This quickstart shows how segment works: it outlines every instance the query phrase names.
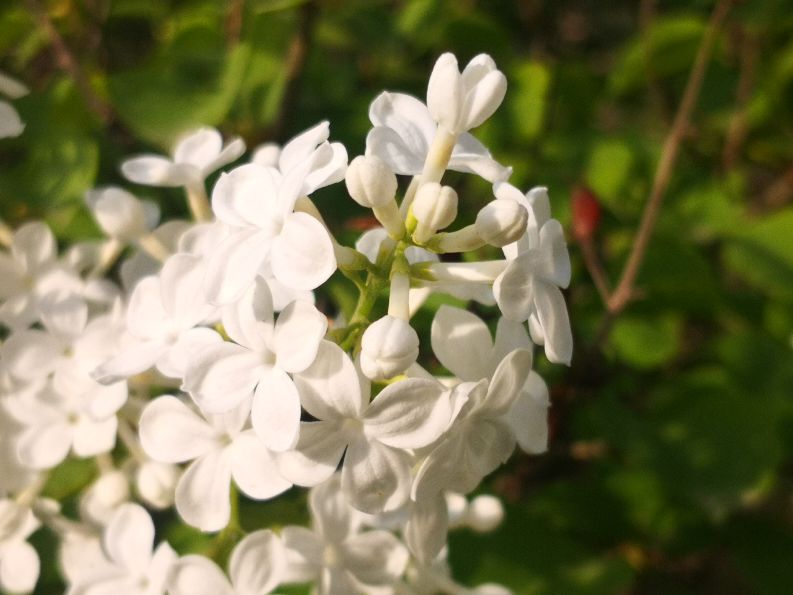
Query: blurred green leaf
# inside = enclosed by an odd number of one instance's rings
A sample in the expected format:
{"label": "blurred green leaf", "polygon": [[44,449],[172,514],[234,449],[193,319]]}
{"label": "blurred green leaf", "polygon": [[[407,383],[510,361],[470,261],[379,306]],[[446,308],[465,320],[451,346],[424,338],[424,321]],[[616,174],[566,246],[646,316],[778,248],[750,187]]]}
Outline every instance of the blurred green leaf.
{"label": "blurred green leaf", "polygon": [[586,170],[586,181],[588,185],[605,205],[616,214],[624,214],[626,210],[626,202],[620,194],[629,178],[634,160],[633,152],[627,144],[618,140],[603,140],[596,143],[591,152]]}
{"label": "blurred green leaf", "polygon": [[508,104],[511,108],[515,132],[527,140],[533,140],[540,134],[545,118],[548,94],[551,81],[551,73],[547,66],[541,62],[531,61],[520,65],[512,73],[511,95]]}
{"label": "blurred green leaf", "polygon": [[616,357],[630,365],[641,369],[658,367],[670,361],[678,352],[680,345],[682,326],[682,321],[679,316],[672,314],[662,315],[623,315],[615,323],[610,338],[609,345],[614,351]]}

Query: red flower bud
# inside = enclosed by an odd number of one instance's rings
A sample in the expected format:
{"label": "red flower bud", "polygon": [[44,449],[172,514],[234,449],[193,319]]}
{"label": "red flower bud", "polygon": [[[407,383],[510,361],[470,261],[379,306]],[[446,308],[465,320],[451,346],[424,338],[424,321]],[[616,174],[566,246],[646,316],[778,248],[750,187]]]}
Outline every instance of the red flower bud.
{"label": "red flower bud", "polygon": [[572,214],[573,234],[579,242],[590,241],[593,237],[598,227],[601,216],[601,211],[599,202],[596,196],[592,191],[585,187],[579,186],[574,189],[571,196],[572,204]]}

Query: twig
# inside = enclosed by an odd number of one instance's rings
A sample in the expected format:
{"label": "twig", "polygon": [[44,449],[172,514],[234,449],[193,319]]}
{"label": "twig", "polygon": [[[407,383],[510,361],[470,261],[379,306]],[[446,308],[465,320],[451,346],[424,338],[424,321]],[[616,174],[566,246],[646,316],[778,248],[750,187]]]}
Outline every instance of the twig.
{"label": "twig", "polygon": [[714,9],[700,45],[679,106],[671,128],[665,140],[648,199],[629,255],[616,288],[609,298],[607,304],[607,312],[598,335],[598,342],[605,339],[614,320],[634,297],[636,279],[643,261],[662,206],[664,195],[670,181],[682,141],[689,126],[692,113],[698,99],[706,71],[718,33],[732,4],[732,0],[720,0]]}
{"label": "twig", "polygon": [[69,74],[90,110],[104,123],[112,121],[112,110],[109,104],[96,94],[92,88],[90,82],[72,53],[55,27],[46,10],[38,0],[26,0],[29,11],[47,35],[52,46],[58,67]]}
{"label": "twig", "polygon": [[722,157],[722,163],[724,171],[729,171],[735,163],[747,132],[747,104],[754,86],[757,62],[759,55],[759,43],[755,36],[747,32],[741,26],[736,33],[735,43],[740,49],[739,57],[740,65],[740,70],[736,93],[736,105],[735,110],[730,120]]}
{"label": "twig", "polygon": [[585,266],[590,275],[599,294],[604,304],[607,304],[610,296],[610,289],[608,279],[605,270],[597,253],[595,245],[591,238],[589,238],[579,242]]}
{"label": "twig", "polygon": [[226,35],[229,46],[234,46],[239,43],[241,36],[245,0],[230,0],[228,4],[229,8],[226,24]]}

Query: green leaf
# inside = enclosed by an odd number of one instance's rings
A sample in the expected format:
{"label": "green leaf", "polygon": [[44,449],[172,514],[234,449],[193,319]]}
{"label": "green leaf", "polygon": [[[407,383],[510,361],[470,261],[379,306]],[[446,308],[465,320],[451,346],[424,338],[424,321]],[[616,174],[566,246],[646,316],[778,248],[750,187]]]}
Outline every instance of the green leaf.
{"label": "green leaf", "polygon": [[197,26],[179,32],[143,66],[135,70],[114,75],[109,78],[109,88],[112,102],[125,124],[143,139],[168,149],[179,135],[200,125],[218,126],[227,115],[237,95],[249,55],[247,45],[241,44],[227,51],[225,41],[219,31]]}
{"label": "green leaf", "polygon": [[668,362],[677,354],[680,347],[682,328],[682,322],[679,316],[672,314],[660,315],[626,315],[619,318],[615,324],[611,334],[609,343],[617,358],[634,367],[643,369],[658,367]]}
{"label": "green leaf", "polygon": [[514,126],[513,130],[527,140],[534,140],[542,130],[547,110],[547,100],[551,79],[551,73],[547,66],[537,61],[532,61],[520,65],[513,71],[511,79],[511,92],[510,97],[507,101],[511,109]]}
{"label": "green leaf", "polygon": [[47,497],[60,501],[79,492],[91,483],[96,476],[97,472],[95,463],[89,459],[83,459],[69,458],[50,472],[42,494]]}
{"label": "green leaf", "polygon": [[625,212],[624,200],[620,196],[630,175],[634,160],[633,152],[625,142],[618,140],[603,140],[596,143],[590,154],[586,172],[586,183],[612,211],[619,214]]}

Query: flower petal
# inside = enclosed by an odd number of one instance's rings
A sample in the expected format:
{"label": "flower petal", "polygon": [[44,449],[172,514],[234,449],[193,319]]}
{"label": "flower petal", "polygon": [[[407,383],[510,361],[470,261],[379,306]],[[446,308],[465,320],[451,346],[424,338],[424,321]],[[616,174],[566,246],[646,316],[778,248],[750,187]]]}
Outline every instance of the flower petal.
{"label": "flower petal", "polygon": [[282,580],[286,564],[286,550],[282,541],[276,534],[269,530],[260,530],[249,534],[234,548],[229,563],[229,572],[237,595],[263,595],[272,591]]}
{"label": "flower petal", "polygon": [[282,476],[295,484],[303,486],[314,486],[320,484],[332,475],[338,466],[347,445],[346,437],[341,431],[340,423],[320,421],[316,422],[301,423],[299,439],[293,450],[276,454],[276,463]]}
{"label": "flower petal", "polygon": [[545,452],[548,447],[548,411],[550,404],[548,388],[544,381],[536,372],[532,371],[529,376],[520,394],[504,419],[512,430],[521,448],[529,454],[539,454]]}
{"label": "flower petal", "polygon": [[410,515],[404,529],[404,535],[405,541],[412,554],[423,564],[429,564],[435,559],[446,544],[448,529],[448,511],[445,496],[440,492],[432,497],[413,503],[410,509]]}
{"label": "flower petal", "polygon": [[235,227],[246,227],[253,226],[264,229],[272,226],[277,207],[276,198],[282,175],[274,168],[252,163],[241,166],[221,175],[212,193],[212,208],[218,220]]}
{"label": "flower petal", "polygon": [[46,377],[49,373],[53,371],[62,352],[62,348],[55,339],[45,332],[40,330],[26,330],[13,333],[0,347],[0,355],[5,369],[13,376],[21,380],[28,381]]}
{"label": "flower petal", "polygon": [[220,134],[216,129],[208,127],[202,127],[178,141],[173,154],[175,163],[186,163],[201,169],[206,165],[214,160],[220,152],[222,145],[222,138]]}
{"label": "flower petal", "polygon": [[292,379],[284,372],[278,368],[272,368],[262,374],[254,396],[251,413],[251,419],[253,427],[259,437],[268,448],[275,451],[284,451],[294,447],[297,442],[300,425],[301,406],[298,391]]}
{"label": "flower petal", "polygon": [[229,337],[239,344],[249,349],[260,352],[266,348],[273,331],[273,308],[272,295],[266,281],[259,276],[238,301],[227,305],[222,310],[222,322],[225,330]]}
{"label": "flower petal", "polygon": [[287,216],[280,234],[274,239],[271,254],[271,265],[274,276],[282,283],[292,288],[300,290],[308,290],[316,288],[329,278],[336,268],[336,262],[332,242],[325,227],[318,221],[306,213],[296,212]]}
{"label": "flower petal", "polygon": [[365,585],[378,586],[392,585],[404,572],[407,566],[409,559],[408,551],[394,535],[384,530],[376,530],[361,533],[347,540],[344,544],[344,560],[346,569],[359,581]]}
{"label": "flower petal", "polygon": [[44,266],[52,262],[57,257],[57,244],[51,230],[44,222],[31,222],[21,226],[14,234],[11,247],[11,253],[14,258],[28,274],[34,274]]}
{"label": "flower petal", "polygon": [[488,376],[490,371],[488,367],[493,345],[489,330],[483,321],[475,314],[459,308],[443,305],[438,310],[433,320],[431,330],[431,339],[433,351],[440,362],[455,375],[463,381],[475,381]]}
{"label": "flower petal", "polygon": [[532,352],[524,349],[517,349],[508,354],[499,364],[489,384],[486,397],[479,411],[494,417],[506,413],[513,404],[530,373],[532,364]]}
{"label": "flower petal", "polygon": [[544,344],[546,355],[551,362],[570,365],[573,349],[573,338],[564,298],[560,290],[555,286],[545,283],[537,283],[535,290],[535,300],[538,320],[543,330]]}
{"label": "flower petal", "polygon": [[351,504],[360,511],[372,514],[396,510],[406,502],[409,496],[411,487],[410,458],[406,453],[372,440],[368,440],[363,436],[359,436],[350,443],[346,453],[342,471],[342,487]]}
{"label": "flower petal", "polygon": [[94,421],[82,415],[73,428],[73,442],[72,446],[74,454],[84,458],[111,451],[115,445],[118,421],[115,415],[102,421]]}
{"label": "flower petal", "polygon": [[177,166],[169,159],[158,155],[148,154],[125,160],[121,165],[121,172],[128,180],[139,184],[155,186],[175,187],[184,185],[189,179],[185,169]]}
{"label": "flower petal", "polygon": [[218,566],[210,560],[200,555],[187,555],[176,561],[171,570],[168,582],[168,594],[173,595],[236,595],[236,591]]}
{"label": "flower petal", "polygon": [[145,452],[154,460],[167,463],[178,463],[194,459],[209,452],[217,447],[218,439],[216,430],[196,414],[184,403],[175,397],[166,395],[156,398],[145,407],[141,416],[139,427],[141,444]]}
{"label": "flower petal", "polygon": [[523,253],[513,260],[509,261],[506,268],[496,279],[493,285],[493,291],[497,302],[505,318],[518,322],[522,322],[528,319],[533,306],[535,285],[532,268],[533,262],[532,253]]}
{"label": "flower petal", "polygon": [[280,314],[274,330],[273,343],[276,354],[276,365],[280,368],[291,373],[304,371],[316,358],[320,343],[326,332],[328,325],[327,318],[310,303],[303,301],[294,301],[283,310]]}
{"label": "flower petal", "polygon": [[34,426],[21,433],[17,439],[17,456],[22,464],[33,469],[47,469],[53,467],[65,459],[71,447],[72,439],[72,429],[65,421],[41,426]]}
{"label": "flower petal", "polygon": [[40,560],[37,552],[31,545],[24,541],[4,545],[2,555],[0,559],[0,588],[9,593],[29,593],[34,589],[39,577],[40,567]]}
{"label": "flower petal", "polygon": [[136,504],[128,503],[122,505],[115,511],[108,524],[103,537],[103,545],[109,557],[112,561],[126,570],[131,574],[145,575],[151,559],[155,533],[154,525],[151,518],[144,508]]}
{"label": "flower petal", "polygon": [[193,462],[186,470],[180,479],[175,492],[176,510],[186,523],[206,532],[218,531],[227,525],[230,517],[230,502],[229,495],[231,476],[230,453],[225,449],[216,449],[208,452]]}
{"label": "flower petal", "polygon": [[290,488],[292,484],[281,476],[272,454],[255,434],[249,430],[238,436],[230,446],[231,452],[231,470],[233,479],[243,493],[252,499],[263,500],[272,498]]}
{"label": "flower petal", "polygon": [[323,542],[313,531],[301,526],[286,526],[280,534],[287,552],[287,563],[283,579],[284,583],[310,582],[318,577],[322,562]]}
{"label": "flower petal", "polygon": [[329,341],[322,340],[319,346],[316,359],[308,368],[295,376],[295,383],[301,396],[302,404],[311,415],[321,420],[328,420],[346,417],[359,417],[368,399],[368,395],[363,395],[360,378],[351,359],[339,346]]}
{"label": "flower petal", "polygon": [[262,362],[258,354],[238,345],[228,342],[223,342],[206,346],[193,360],[189,366],[184,379],[183,389],[188,391],[202,409],[211,413],[221,413],[231,409],[253,394],[254,390],[262,375]]}
{"label": "flower petal", "polygon": [[258,229],[240,229],[226,237],[213,251],[208,260],[205,280],[206,294],[210,302],[219,305],[227,304],[241,297],[254,281],[271,248],[272,239],[269,234]]}

